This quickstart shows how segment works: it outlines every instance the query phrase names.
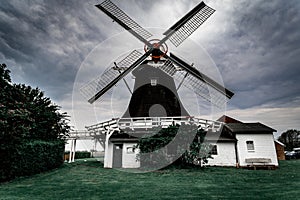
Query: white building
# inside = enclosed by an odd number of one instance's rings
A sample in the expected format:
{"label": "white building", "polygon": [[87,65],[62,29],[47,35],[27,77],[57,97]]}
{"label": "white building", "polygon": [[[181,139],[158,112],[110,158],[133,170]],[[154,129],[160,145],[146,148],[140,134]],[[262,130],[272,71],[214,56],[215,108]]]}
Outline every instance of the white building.
{"label": "white building", "polygon": [[[218,166],[241,167],[247,167],[251,166],[256,167],[264,166],[274,168],[278,167],[278,163],[273,134],[276,130],[260,123],[244,123],[226,116],[223,119],[224,124],[221,135],[217,139],[215,134],[211,133],[206,136],[206,141],[214,145],[212,149],[212,155],[213,159],[209,159],[207,166]],[[105,151],[104,167],[109,168],[136,168],[140,167],[140,163],[136,157],[139,153],[139,149],[135,147],[139,138],[117,134],[111,134],[107,140]]]}
{"label": "white building", "polygon": [[215,145],[212,157],[215,159],[210,159],[207,165],[212,166],[235,166],[240,167],[257,166],[261,166],[278,167],[278,163],[274,140],[273,133],[275,130],[267,126],[260,123],[244,123],[241,122],[237,123],[228,123],[224,125],[222,133],[220,138]]}

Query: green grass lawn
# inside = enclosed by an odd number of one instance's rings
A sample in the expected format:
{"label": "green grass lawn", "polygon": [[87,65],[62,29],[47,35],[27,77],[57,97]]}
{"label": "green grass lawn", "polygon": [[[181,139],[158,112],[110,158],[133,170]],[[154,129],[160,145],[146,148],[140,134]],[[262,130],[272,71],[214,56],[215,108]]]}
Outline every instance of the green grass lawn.
{"label": "green grass lawn", "polygon": [[130,173],[112,169],[104,169],[102,164],[94,159],[91,159],[86,162],[80,160],[71,164],[65,164],[60,168],[50,172],[28,177],[20,178],[7,183],[0,184],[0,199],[24,199],[28,200],[35,199],[53,199],[57,200],[64,199],[118,199],[122,200],[127,199],[243,199],[300,199],[300,160],[284,161],[280,163],[280,168],[276,170],[253,170],[229,168],[222,168],[214,167],[203,169],[170,169],[147,173]]}

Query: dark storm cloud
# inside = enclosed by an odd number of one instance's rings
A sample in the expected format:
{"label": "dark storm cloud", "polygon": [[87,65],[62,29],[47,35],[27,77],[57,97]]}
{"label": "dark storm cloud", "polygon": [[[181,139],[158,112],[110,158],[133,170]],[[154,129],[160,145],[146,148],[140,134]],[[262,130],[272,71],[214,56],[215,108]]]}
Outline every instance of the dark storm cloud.
{"label": "dark storm cloud", "polygon": [[[7,1],[1,2],[0,9],[0,50],[0,61],[7,64],[12,72],[13,81],[29,84],[33,86],[37,86],[46,91],[46,94],[57,100],[62,100],[65,94],[70,94],[72,91],[73,83],[78,69],[83,61],[91,50],[104,40],[111,36],[124,30],[116,23],[112,23],[112,20],[93,5],[102,2],[97,0],[85,1],[64,1],[60,0],[44,1],[17,1]],[[124,2],[117,2],[120,7],[124,6],[125,12],[134,13],[135,18],[141,17],[141,21],[147,21],[148,18],[140,16],[148,9],[154,5],[147,1],[141,2],[129,1]]]}
{"label": "dark storm cloud", "polygon": [[24,74],[23,79],[26,83],[33,85],[37,85],[55,99],[61,99],[64,94],[71,92],[75,75],[78,68],[88,52],[104,38],[94,20],[92,13],[97,11],[93,3],[76,2],[68,1],[4,1],[0,7],[0,33],[1,37],[0,44],[1,51],[0,58],[2,62],[14,63],[14,66],[10,66],[13,75],[20,73]]}
{"label": "dark storm cloud", "polygon": [[221,70],[226,86],[234,91],[235,95],[231,102],[231,105],[242,108],[265,105],[279,106],[288,102],[292,102],[300,96],[300,66],[300,39],[299,35],[300,31],[300,1],[244,1],[235,3],[228,18],[223,20],[229,20],[230,22],[225,31],[223,37],[217,38],[215,42],[213,40],[207,45],[210,49],[209,51]]}
{"label": "dark storm cloud", "polygon": [[[237,1],[223,0],[206,0],[205,3],[217,10],[190,38],[201,43],[211,56],[220,70],[225,86],[236,94],[229,102],[229,110],[238,118],[256,120],[257,116],[266,116],[274,125],[279,124],[283,121],[296,122],[289,126],[296,128],[299,120],[297,113],[300,103],[300,36],[300,2],[296,0],[283,1],[279,0],[268,1],[258,0],[241,0]],[[85,1],[73,0],[68,1],[58,0],[45,1],[23,0],[1,1],[0,8],[0,63],[6,63],[12,72],[13,81],[40,87],[49,96],[70,113],[72,113],[72,89],[76,74],[81,64],[93,48],[101,42],[113,35],[124,30],[94,6],[103,0],[93,0]],[[160,27],[163,32],[201,1],[199,0],[125,0],[127,1],[113,0],[126,13],[144,27]],[[75,109],[86,111],[80,114],[83,127],[93,121],[92,117],[86,117],[93,112],[87,109],[91,106],[79,98],[74,100],[79,107]],[[104,110],[100,112],[103,119],[110,119],[108,101],[100,105]],[[283,117],[279,119],[272,118],[274,115]],[[124,44],[113,48],[124,48]],[[263,115],[266,108],[269,114]],[[103,55],[99,55],[103,60]],[[95,65],[99,63],[91,62]],[[110,60],[114,58],[106,58]]]}

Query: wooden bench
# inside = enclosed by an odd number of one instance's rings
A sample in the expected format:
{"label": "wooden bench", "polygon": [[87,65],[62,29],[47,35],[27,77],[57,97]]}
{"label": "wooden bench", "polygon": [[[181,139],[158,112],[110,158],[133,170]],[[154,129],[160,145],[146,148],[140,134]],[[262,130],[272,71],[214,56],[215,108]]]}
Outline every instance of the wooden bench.
{"label": "wooden bench", "polygon": [[251,169],[253,168],[255,170],[259,168],[264,169],[275,169],[275,165],[269,164],[271,163],[271,159],[269,158],[246,158],[245,161],[246,163],[250,163],[246,166]]}

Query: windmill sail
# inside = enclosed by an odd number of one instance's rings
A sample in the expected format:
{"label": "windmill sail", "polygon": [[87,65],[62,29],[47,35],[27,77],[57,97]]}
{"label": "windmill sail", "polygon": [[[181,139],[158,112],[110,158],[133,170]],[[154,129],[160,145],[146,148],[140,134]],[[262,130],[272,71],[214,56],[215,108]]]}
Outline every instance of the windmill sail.
{"label": "windmill sail", "polygon": [[[135,51],[133,52],[122,61],[113,67],[109,68],[101,75],[81,88],[81,92],[88,98],[90,103],[94,102],[110,89],[120,80],[135,68],[141,64],[150,55],[162,55],[166,59],[163,66],[161,66],[161,70],[175,79],[179,80],[180,83],[178,88],[182,85],[193,90],[197,94],[216,105],[224,104],[229,99],[233,96],[233,93],[221,85],[188,64],[173,54],[167,55],[159,49],[160,45],[163,45],[168,39],[177,47],[205,22],[215,11],[203,2],[200,3],[164,33],[165,37],[157,43],[151,44],[147,39],[153,35],[151,33],[144,29],[127,15],[119,8],[109,0],[107,0],[95,6],[101,10],[142,42],[149,47],[145,54]],[[178,72],[178,67],[183,71]],[[154,62],[158,60],[153,60]]]}
{"label": "windmill sail", "polygon": [[182,18],[164,33],[166,37],[162,40],[161,44],[165,42],[168,38],[176,47],[178,46],[186,39],[198,28],[215,12],[215,10],[206,5],[204,2],[202,2],[199,4]]}
{"label": "windmill sail", "polygon": [[[120,68],[116,69],[115,70],[115,66],[113,66],[104,71],[104,73],[100,76],[91,81],[80,88],[82,95],[88,99],[91,104],[95,101],[118,82],[121,79],[132,70],[131,69],[130,67],[134,64],[138,66],[137,61],[141,62],[149,56],[141,55],[143,54],[138,51],[134,50],[133,52],[132,52],[116,65]],[[119,69],[120,71],[120,69],[124,71],[120,74]]]}
{"label": "windmill sail", "polygon": [[103,11],[106,14],[128,31],[138,39],[144,43],[150,45],[147,40],[149,38],[153,35],[152,34],[143,28],[133,20],[125,13],[122,10],[109,0],[106,0],[100,4],[96,5],[96,7]]}
{"label": "windmill sail", "polygon": [[[199,96],[203,97],[203,98],[217,106],[221,106],[225,104],[233,95],[233,93],[224,87],[196,69],[192,67],[188,64],[173,54],[171,54],[164,64],[160,69],[162,69],[166,73],[173,77],[173,78],[178,81],[183,83],[181,84],[195,92]],[[175,73],[174,64],[185,70]],[[188,77],[186,73],[186,72],[188,72]]]}

